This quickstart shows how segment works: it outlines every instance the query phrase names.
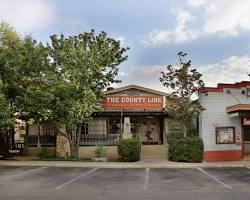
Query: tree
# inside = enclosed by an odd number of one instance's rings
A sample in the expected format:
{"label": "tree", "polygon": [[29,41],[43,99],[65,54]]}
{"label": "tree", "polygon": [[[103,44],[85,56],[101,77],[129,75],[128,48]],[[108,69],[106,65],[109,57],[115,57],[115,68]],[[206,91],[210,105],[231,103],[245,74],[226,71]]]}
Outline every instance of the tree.
{"label": "tree", "polygon": [[111,84],[119,81],[115,79],[118,73],[118,66],[128,58],[124,55],[128,48],[122,48],[119,41],[107,37],[106,33],[102,32],[96,35],[93,29],[90,33],[84,33],[66,38],[64,35],[55,35],[51,36],[51,43],[45,47],[42,43],[38,43],[30,36],[21,37],[10,25],[3,23],[0,26],[0,79],[1,83],[0,104],[0,109],[5,108],[7,104],[9,109],[1,111],[4,113],[13,113],[10,115],[5,114],[2,118],[9,116],[11,120],[16,112],[20,112],[23,119],[34,121],[39,124],[43,120],[52,120],[58,129],[62,127],[66,128],[66,136],[69,140],[71,148],[71,155],[74,157],[78,156],[81,128],[82,124],[90,120],[92,112],[98,111],[97,100],[103,97],[103,90]]}
{"label": "tree", "polygon": [[71,157],[77,157],[78,155],[81,129],[82,125],[90,119],[92,113],[98,111],[97,100],[103,97],[103,90],[110,85],[110,83],[119,82],[115,78],[118,73],[118,66],[128,58],[124,55],[128,48],[122,48],[119,41],[107,37],[106,33],[102,32],[96,35],[93,29],[91,32],[87,32],[74,36],[66,37],[63,35],[55,35],[51,36],[51,46],[47,47],[49,48],[51,64],[55,70],[53,82],[51,82],[51,86],[54,97],[52,105],[53,120],[57,125],[58,129],[63,126],[66,128],[66,134],[64,134],[69,140],[71,151]]}
{"label": "tree", "polygon": [[195,69],[191,69],[191,60],[185,61],[185,57],[187,54],[180,51],[177,55],[179,60],[177,61],[179,62],[176,67],[171,66],[173,65],[168,65],[166,72],[161,72],[160,80],[164,86],[171,90],[170,96],[167,96],[167,105],[166,110],[170,116],[177,120],[181,122],[182,128],[183,128],[184,136],[185,138],[187,135],[187,131],[188,127],[192,124],[192,120],[199,115],[199,114],[203,109],[199,101],[193,99],[198,95],[199,91],[205,87],[204,82],[201,80],[202,74]]}
{"label": "tree", "polygon": [[6,130],[4,129],[10,128],[14,126],[14,121],[13,112],[11,108],[5,98],[3,94],[1,92],[0,94],[0,135],[2,132],[2,130]]}
{"label": "tree", "polygon": [[[1,98],[0,103],[4,103],[2,107],[12,113],[8,115],[10,119],[4,118],[8,121],[14,121],[14,113],[19,112],[22,118],[27,120],[31,118],[36,122],[48,119],[50,114],[49,105],[52,100],[52,96],[49,89],[49,73],[54,71],[50,69],[48,57],[48,50],[42,43],[38,43],[30,36],[21,37],[8,23],[0,23],[0,70],[1,92]],[[14,124],[7,123],[10,127],[14,128]]]}
{"label": "tree", "polygon": [[2,22],[0,25],[0,123],[1,133],[6,133],[6,130],[11,131],[13,134],[14,132],[15,117],[14,116],[15,110],[13,102],[13,97],[16,92],[13,85],[15,83],[16,67],[17,60],[19,60],[16,49],[18,49],[20,45],[20,38],[17,32],[9,24]]}

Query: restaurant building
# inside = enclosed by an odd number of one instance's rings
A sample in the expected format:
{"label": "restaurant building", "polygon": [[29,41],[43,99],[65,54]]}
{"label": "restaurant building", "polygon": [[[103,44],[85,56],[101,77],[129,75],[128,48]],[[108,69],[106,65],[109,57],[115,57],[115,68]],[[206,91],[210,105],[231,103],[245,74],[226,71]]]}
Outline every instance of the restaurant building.
{"label": "restaurant building", "polygon": [[[149,156],[154,157],[165,156],[164,133],[168,128],[168,118],[167,114],[164,110],[166,103],[166,97],[168,94],[166,93],[135,85],[124,86],[126,87],[115,88],[108,88],[108,90],[104,92],[105,96],[105,99],[99,102],[101,111],[97,112],[92,115],[92,120],[82,126],[82,130],[80,140],[79,157],[93,157],[95,146],[100,144],[107,146],[107,156],[113,160],[114,159],[118,158],[117,150],[116,146],[119,140],[125,137],[138,137],[140,139],[144,153],[144,157]],[[38,126],[30,126],[28,132],[29,146],[37,147],[36,143],[39,142],[41,146],[50,146],[58,150],[61,142],[58,143],[58,137],[56,145],[56,140],[52,140],[51,136],[56,135],[51,123],[45,122],[42,126],[39,140],[37,142],[38,132]],[[65,151],[64,146],[58,151]],[[46,139],[48,136],[49,140]]]}
{"label": "restaurant building", "polygon": [[201,113],[199,119],[199,133],[204,143],[204,161],[235,161],[243,159],[247,159],[248,155],[250,155],[250,81],[243,81],[238,83],[230,84],[220,83],[215,87],[206,87],[204,91],[199,94],[199,100],[204,109]]}

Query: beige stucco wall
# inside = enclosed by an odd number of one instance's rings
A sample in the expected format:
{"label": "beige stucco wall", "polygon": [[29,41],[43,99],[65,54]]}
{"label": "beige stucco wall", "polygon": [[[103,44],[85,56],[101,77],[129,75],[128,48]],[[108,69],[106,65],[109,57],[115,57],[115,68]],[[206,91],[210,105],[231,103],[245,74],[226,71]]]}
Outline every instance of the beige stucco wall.
{"label": "beige stucco wall", "polygon": [[[36,147],[28,147],[27,150],[27,155],[29,156],[33,156],[31,157],[35,156],[34,157],[38,156],[41,149],[42,148]],[[45,147],[48,148],[52,155],[53,153],[55,156],[56,152],[56,147]]]}
{"label": "beige stucco wall", "polygon": [[[94,146],[82,146],[80,147],[79,148],[79,156],[80,158],[84,158],[88,159],[93,157],[95,155],[94,152],[96,147]],[[106,146],[107,150],[107,157],[109,161],[117,160],[119,157],[118,153],[117,152],[117,146]],[[41,148],[35,147],[28,147],[27,151],[27,155],[33,157],[38,156]],[[48,149],[52,152],[50,153],[56,154],[56,147],[48,147]]]}
{"label": "beige stucco wall", "polygon": [[[95,156],[94,152],[96,148],[95,146],[89,146],[91,147],[85,146],[81,146],[79,149],[79,157],[82,158],[91,158]],[[107,149],[106,155],[109,161],[116,160],[120,157],[119,156],[117,152],[117,146],[106,146],[106,151]]]}

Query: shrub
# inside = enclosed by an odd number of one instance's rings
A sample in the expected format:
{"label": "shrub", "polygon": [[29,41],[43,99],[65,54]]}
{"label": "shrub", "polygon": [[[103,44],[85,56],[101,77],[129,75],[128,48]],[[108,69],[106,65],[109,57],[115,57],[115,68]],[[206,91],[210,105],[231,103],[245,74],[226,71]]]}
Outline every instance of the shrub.
{"label": "shrub", "polygon": [[95,149],[95,156],[98,158],[107,156],[106,155],[106,149],[104,145],[98,145]]}
{"label": "shrub", "polygon": [[50,148],[44,147],[42,147],[39,153],[39,158],[42,159],[47,159],[52,157],[56,155],[53,155],[49,149]]}
{"label": "shrub", "polygon": [[169,160],[173,161],[186,162],[202,162],[203,158],[203,142],[201,138],[197,137],[192,137],[180,138],[170,137],[172,138],[168,138],[168,142],[169,146],[168,155]]}
{"label": "shrub", "polygon": [[126,162],[134,162],[140,160],[140,143],[139,139],[135,138],[130,138],[132,139],[120,140],[118,144],[118,149],[119,159]]}

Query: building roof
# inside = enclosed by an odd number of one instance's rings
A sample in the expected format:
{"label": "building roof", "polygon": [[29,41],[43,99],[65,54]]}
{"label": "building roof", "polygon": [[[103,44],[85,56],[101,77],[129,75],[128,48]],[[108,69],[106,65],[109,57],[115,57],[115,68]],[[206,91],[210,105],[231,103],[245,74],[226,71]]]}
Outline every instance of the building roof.
{"label": "building roof", "polygon": [[131,89],[135,89],[148,92],[151,93],[160,95],[165,96],[169,96],[169,94],[167,93],[152,89],[136,85],[132,84],[127,86],[126,86],[113,89],[105,91],[104,93],[105,95],[110,94],[111,94],[127,90]]}
{"label": "building roof", "polygon": [[237,82],[232,84],[226,83],[219,83],[218,82],[217,87],[206,87],[201,91],[206,92],[223,92],[224,87],[225,88],[230,89],[230,88],[237,89],[241,89],[239,88],[250,86],[250,81],[240,81],[242,82]]}

